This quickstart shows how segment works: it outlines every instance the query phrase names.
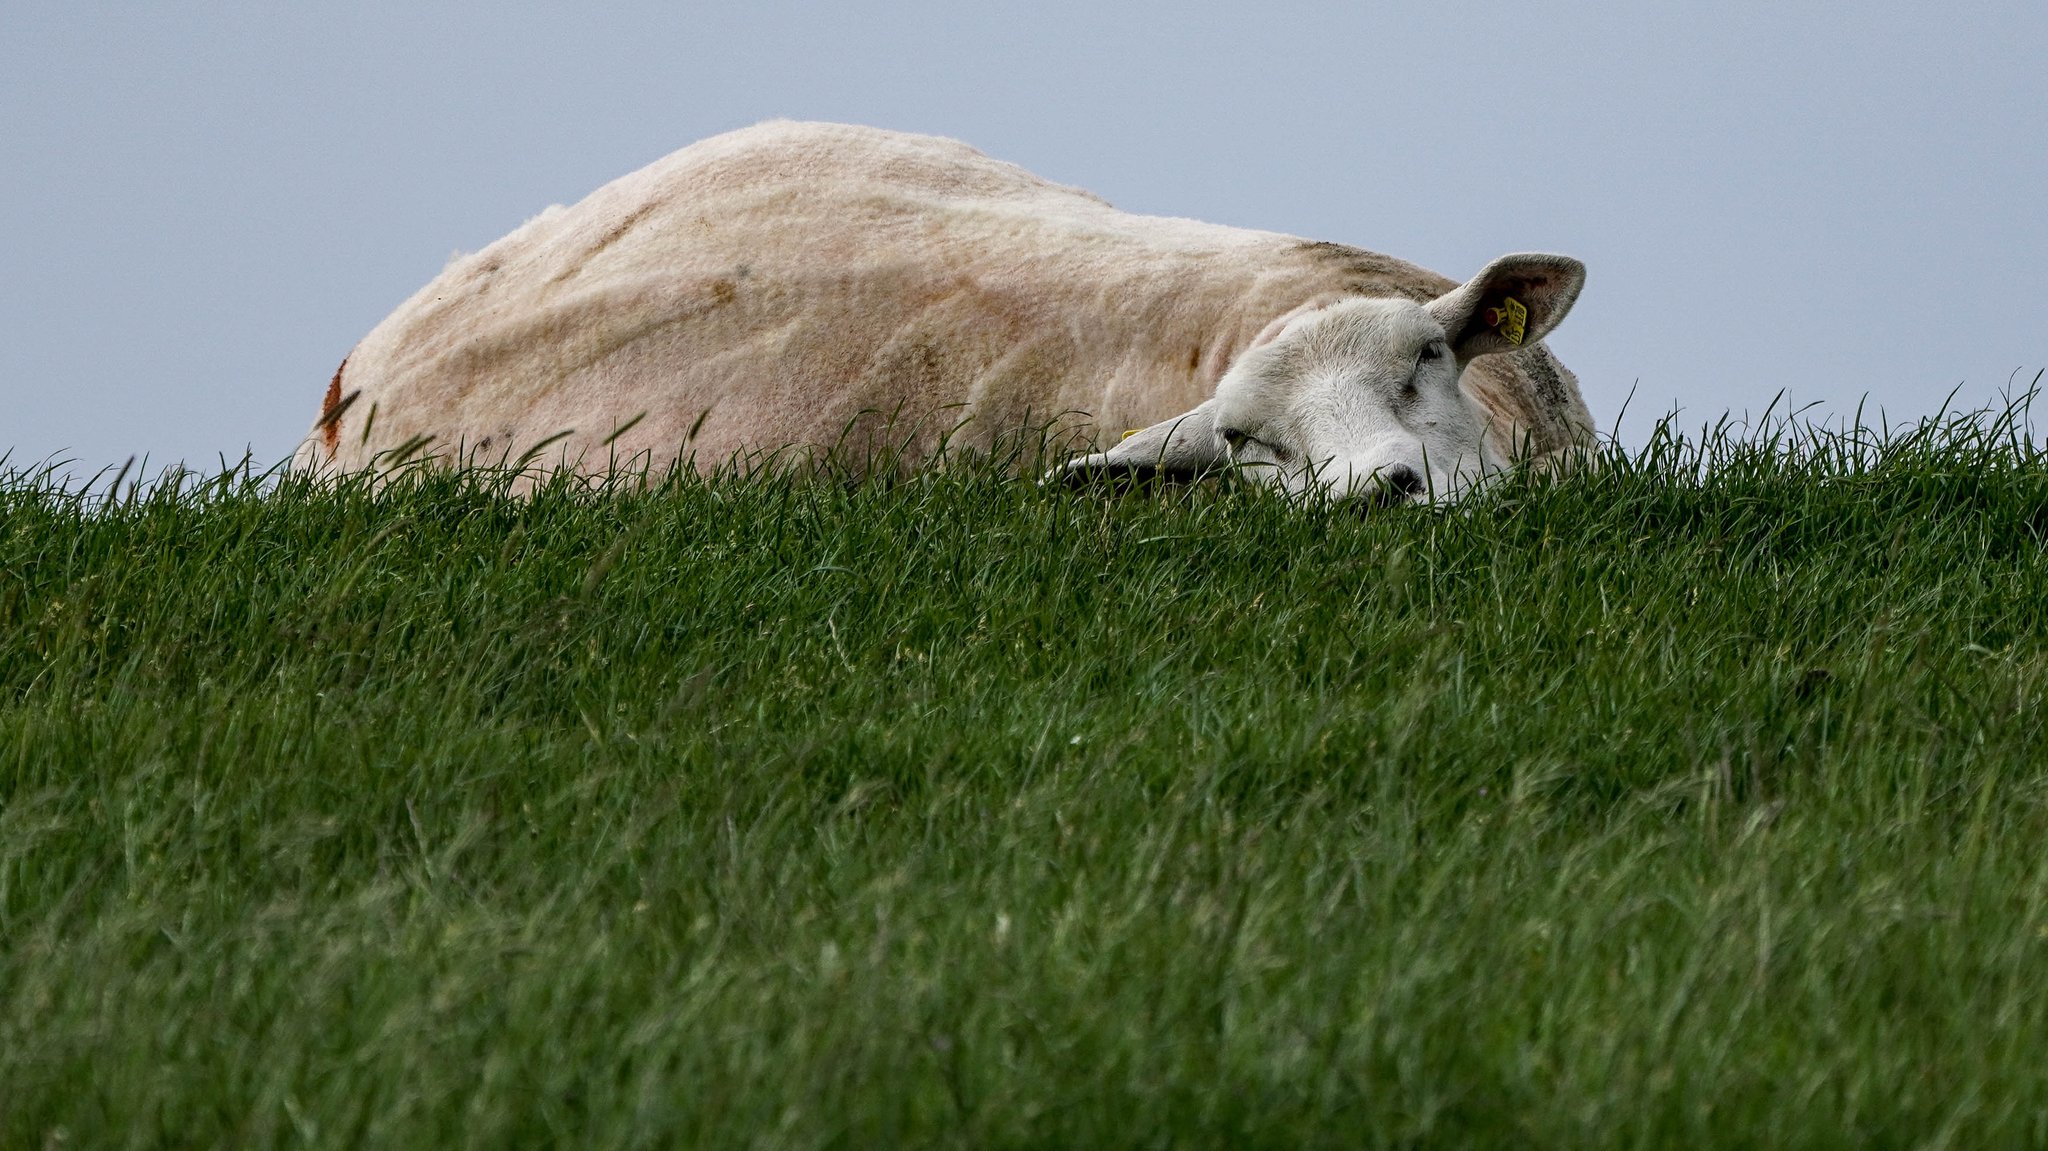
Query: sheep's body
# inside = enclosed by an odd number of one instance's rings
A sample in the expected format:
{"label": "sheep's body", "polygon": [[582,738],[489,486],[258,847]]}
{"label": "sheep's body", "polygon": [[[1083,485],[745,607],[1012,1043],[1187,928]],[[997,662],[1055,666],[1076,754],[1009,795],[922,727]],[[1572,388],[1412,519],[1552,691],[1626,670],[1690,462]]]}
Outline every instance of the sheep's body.
{"label": "sheep's body", "polygon": [[[682,454],[701,469],[786,448],[899,446],[913,465],[940,447],[985,449],[999,436],[1059,419],[1082,447],[1184,412],[1209,398],[1224,370],[1269,322],[1312,301],[1351,296],[1433,300],[1457,282],[1388,256],[1271,233],[1120,212],[1091,194],[1050,183],[951,140],[835,125],[773,122],[705,140],[607,185],[571,208],[551,208],[480,252],[459,258],[365,337],[344,362],[297,460],[310,469],[356,470],[416,452],[515,459],[545,440],[533,462],[600,470],[616,458],[663,468]],[[1463,386],[1489,418],[1491,445],[1502,456],[1590,444],[1593,425],[1572,375],[1540,344],[1472,362]]]}

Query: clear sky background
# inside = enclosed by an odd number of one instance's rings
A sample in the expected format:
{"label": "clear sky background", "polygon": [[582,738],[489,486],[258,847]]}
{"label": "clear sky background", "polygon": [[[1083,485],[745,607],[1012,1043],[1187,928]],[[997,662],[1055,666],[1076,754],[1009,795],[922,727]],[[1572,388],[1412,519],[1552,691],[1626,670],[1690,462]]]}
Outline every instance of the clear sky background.
{"label": "clear sky background", "polygon": [[1779,393],[1844,415],[1865,399],[1895,422],[1991,401],[2048,361],[2048,3],[1671,4],[1011,2],[620,4],[0,2],[0,447],[16,466],[56,456],[87,472],[140,453],[161,464],[283,459],[312,422],[334,366],[362,334],[461,251],[698,138],[775,116],[828,119],[951,135],[1133,211],[1186,216],[1362,245],[1463,278],[1506,250],[1561,250],[1590,264],[1590,287],[1551,344],[1577,373],[1603,432],[1635,393],[1619,437],[1636,443],[1655,417],[1679,408],[1687,425],[1763,409]]}

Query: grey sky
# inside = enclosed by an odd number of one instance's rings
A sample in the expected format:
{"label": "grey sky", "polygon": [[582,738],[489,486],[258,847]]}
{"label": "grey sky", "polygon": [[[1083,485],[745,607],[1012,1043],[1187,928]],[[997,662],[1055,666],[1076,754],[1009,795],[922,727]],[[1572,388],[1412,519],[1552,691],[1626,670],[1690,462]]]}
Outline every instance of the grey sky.
{"label": "grey sky", "polygon": [[62,452],[88,471],[144,451],[153,462],[286,457],[311,422],[332,369],[359,337],[460,250],[480,247],[552,202],[564,202],[697,138],[774,116],[841,120],[950,135],[1132,209],[1353,242],[1463,277],[1502,251],[1548,248],[1587,260],[1590,288],[1552,344],[1575,370],[1604,432],[1634,388],[1625,441],[1675,406],[1693,426],[1726,410],[1758,412],[1779,391],[1848,411],[1866,394],[1895,421],[1928,414],[1958,385],[1958,404],[1979,404],[2048,363],[2048,4],[1481,4],[1001,2],[898,4],[50,4],[0,0],[0,446],[18,466]]}

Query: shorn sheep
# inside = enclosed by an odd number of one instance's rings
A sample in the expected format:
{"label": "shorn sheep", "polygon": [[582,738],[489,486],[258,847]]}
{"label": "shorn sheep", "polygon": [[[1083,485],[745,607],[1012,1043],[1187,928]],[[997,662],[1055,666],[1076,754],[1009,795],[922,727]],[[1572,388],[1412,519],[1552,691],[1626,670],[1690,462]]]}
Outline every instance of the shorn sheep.
{"label": "shorn sheep", "polygon": [[571,208],[553,207],[479,252],[459,258],[364,337],[342,363],[294,463],[321,473],[393,468],[415,460],[515,462],[532,470],[694,467],[814,458],[821,452],[915,468],[947,453],[989,451],[1020,433],[1049,434],[1072,455],[1054,474],[1198,474],[1230,465],[1257,482],[1381,503],[1457,497],[1518,456],[1563,462],[1592,443],[1593,425],[1573,377],[1540,342],[1572,306],[1585,277],[1578,260],[1546,254],[1503,255],[1462,285],[1428,270],[1358,248],[1206,223],[1131,214],[951,140],[842,125],[774,121],[702,141],[602,187]]}

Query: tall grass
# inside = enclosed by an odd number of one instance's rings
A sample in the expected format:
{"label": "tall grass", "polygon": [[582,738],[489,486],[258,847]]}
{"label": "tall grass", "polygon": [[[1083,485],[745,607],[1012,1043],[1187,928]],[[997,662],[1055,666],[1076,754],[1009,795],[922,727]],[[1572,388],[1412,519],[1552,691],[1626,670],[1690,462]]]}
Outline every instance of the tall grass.
{"label": "tall grass", "polygon": [[488,476],[422,470],[390,485],[318,484],[240,469],[91,488],[20,470],[0,480],[0,1145],[11,1146],[1972,1146],[2048,1144],[2048,776],[2041,693],[2048,664],[2048,471],[2016,408],[1893,431],[1798,424],[1655,436],[1564,483],[1520,479],[1457,508],[1357,515],[1215,485],[1129,494],[1045,489],[972,464],[869,484],[780,475],[586,487],[559,481],[512,499]]}

